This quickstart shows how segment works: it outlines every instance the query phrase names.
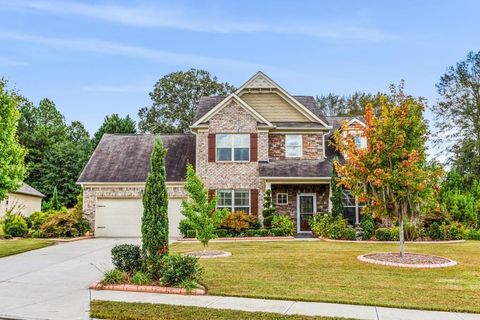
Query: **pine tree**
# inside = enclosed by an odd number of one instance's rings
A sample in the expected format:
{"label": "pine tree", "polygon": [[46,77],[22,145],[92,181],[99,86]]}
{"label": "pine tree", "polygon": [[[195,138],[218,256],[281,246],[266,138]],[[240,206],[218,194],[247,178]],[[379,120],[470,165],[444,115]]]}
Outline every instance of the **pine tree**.
{"label": "pine tree", "polygon": [[262,209],[263,225],[265,227],[270,227],[273,216],[274,215],[276,214],[276,210],[274,206],[273,207],[272,192],[270,189],[267,189],[265,193],[264,200],[263,211]]}
{"label": "pine tree", "polygon": [[343,215],[344,211],[344,207],[342,193],[342,187],[338,184],[339,180],[338,175],[336,170],[336,166],[338,163],[338,157],[333,159],[332,167],[331,190],[331,195],[330,200],[332,204],[331,213],[332,217],[338,217]]}
{"label": "pine tree", "polygon": [[57,187],[55,186],[52,193],[52,197],[50,201],[50,209],[55,210],[60,210],[62,206],[59,200],[58,195]]}
{"label": "pine tree", "polygon": [[147,179],[143,196],[143,202],[144,210],[142,218],[142,246],[143,254],[146,259],[147,263],[158,261],[156,259],[168,254],[169,247],[168,246],[169,235],[168,224],[168,198],[166,186],[166,182],[165,159],[166,151],[160,138],[157,138],[154,143],[151,159],[151,166]]}

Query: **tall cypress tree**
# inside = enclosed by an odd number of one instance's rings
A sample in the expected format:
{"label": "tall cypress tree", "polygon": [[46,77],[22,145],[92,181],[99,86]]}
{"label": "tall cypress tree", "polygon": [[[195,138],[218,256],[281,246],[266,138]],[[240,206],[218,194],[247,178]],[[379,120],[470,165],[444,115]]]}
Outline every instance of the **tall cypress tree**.
{"label": "tall cypress tree", "polygon": [[156,138],[151,157],[151,166],[147,179],[143,196],[143,202],[144,210],[142,218],[142,248],[144,256],[148,261],[155,261],[155,259],[168,254],[169,247],[168,244],[169,237],[168,222],[168,198],[166,184],[165,157],[166,151],[160,138]]}
{"label": "tall cypress tree", "polygon": [[334,158],[333,161],[332,166],[331,189],[331,195],[330,200],[332,204],[331,213],[332,217],[338,217],[343,215],[344,211],[344,206],[342,196],[342,187],[338,185],[339,180],[338,175],[336,170],[336,166],[338,163],[338,158]]}

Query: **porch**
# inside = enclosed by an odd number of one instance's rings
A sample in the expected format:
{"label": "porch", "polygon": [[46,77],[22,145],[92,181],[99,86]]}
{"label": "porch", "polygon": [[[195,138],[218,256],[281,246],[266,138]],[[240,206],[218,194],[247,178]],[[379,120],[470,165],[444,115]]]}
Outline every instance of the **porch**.
{"label": "porch", "polygon": [[267,188],[269,187],[272,192],[272,199],[274,206],[279,214],[288,215],[294,222],[296,226],[296,234],[305,234],[312,233],[308,222],[312,217],[318,213],[325,213],[329,211],[329,204],[330,186],[328,181],[312,183],[297,183],[279,182],[267,184]]}

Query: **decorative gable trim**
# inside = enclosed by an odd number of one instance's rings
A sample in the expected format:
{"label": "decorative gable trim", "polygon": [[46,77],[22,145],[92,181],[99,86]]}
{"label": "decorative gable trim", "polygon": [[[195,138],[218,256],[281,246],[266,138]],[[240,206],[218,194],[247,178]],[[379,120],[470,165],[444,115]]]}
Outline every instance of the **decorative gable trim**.
{"label": "decorative gable trim", "polygon": [[240,96],[242,91],[247,91],[247,93],[249,89],[276,89],[280,94],[280,96],[290,103],[295,109],[305,116],[311,121],[317,122],[321,124],[328,129],[332,129],[329,125],[323,121],[294,98],[286,91],[276,83],[269,77],[261,71],[259,71],[234,93]]}
{"label": "decorative gable trim", "polygon": [[249,113],[259,122],[263,123],[269,127],[275,127],[261,115],[244,101],[235,93],[232,93],[223,100],[198,120],[191,126],[192,128],[199,127],[202,123],[207,121],[220,111],[225,107],[231,102],[234,101]]}
{"label": "decorative gable trim", "polygon": [[352,119],[347,122],[347,126],[350,126],[354,124],[358,124],[364,127],[366,127],[366,124],[358,119],[356,118],[354,118]]}

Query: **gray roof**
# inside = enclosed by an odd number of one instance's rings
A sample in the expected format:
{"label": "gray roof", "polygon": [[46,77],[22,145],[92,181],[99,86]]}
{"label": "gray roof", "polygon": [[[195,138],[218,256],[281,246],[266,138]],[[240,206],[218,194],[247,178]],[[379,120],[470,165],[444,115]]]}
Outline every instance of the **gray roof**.
{"label": "gray roof", "polygon": [[[197,121],[213,108],[219,103],[227,97],[224,96],[211,96],[207,97],[201,97],[197,109],[193,122],[195,123]],[[301,104],[327,124],[328,124],[328,120],[321,110],[320,106],[318,104],[313,96],[291,96],[295,99]]]}
{"label": "gray roof", "polygon": [[328,121],[332,126],[334,130],[340,129],[343,121],[349,121],[353,119],[356,119],[362,122],[366,122],[365,121],[363,116],[328,116],[326,117]]}
{"label": "gray roof", "polygon": [[20,187],[20,188],[13,192],[12,193],[22,194],[31,196],[40,197],[45,197],[45,195],[44,195],[37,190],[25,183],[21,183],[23,184]]}
{"label": "gray roof", "polygon": [[[150,168],[150,161],[155,135],[147,134],[137,134],[133,135],[117,134],[105,134],[96,149],[79,178],[77,183],[96,182],[145,182]],[[159,135],[162,140],[167,151],[165,162],[167,177],[167,182],[179,182],[184,180],[187,162],[195,166],[195,136],[192,134]]]}

